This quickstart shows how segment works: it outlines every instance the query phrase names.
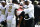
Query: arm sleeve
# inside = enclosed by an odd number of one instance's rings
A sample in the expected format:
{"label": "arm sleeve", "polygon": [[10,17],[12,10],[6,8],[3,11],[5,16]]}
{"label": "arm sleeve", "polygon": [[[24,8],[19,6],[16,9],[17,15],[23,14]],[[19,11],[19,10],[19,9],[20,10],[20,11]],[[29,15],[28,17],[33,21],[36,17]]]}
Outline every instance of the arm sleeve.
{"label": "arm sleeve", "polygon": [[5,14],[7,18],[8,13],[8,9],[9,9],[7,4],[5,8],[6,8]]}
{"label": "arm sleeve", "polygon": [[33,9],[34,11],[34,6],[32,6],[26,9],[24,9],[25,14],[26,14],[32,11]]}

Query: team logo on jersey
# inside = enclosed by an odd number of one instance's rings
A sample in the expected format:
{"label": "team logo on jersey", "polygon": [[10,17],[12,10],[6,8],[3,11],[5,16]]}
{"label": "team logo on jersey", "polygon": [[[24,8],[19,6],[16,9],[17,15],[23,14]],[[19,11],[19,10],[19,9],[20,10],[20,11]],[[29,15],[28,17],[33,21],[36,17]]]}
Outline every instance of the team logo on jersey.
{"label": "team logo on jersey", "polygon": [[5,9],[3,9],[1,10],[2,14],[5,14]]}
{"label": "team logo on jersey", "polygon": [[9,6],[9,8],[8,12],[11,12],[12,6]]}

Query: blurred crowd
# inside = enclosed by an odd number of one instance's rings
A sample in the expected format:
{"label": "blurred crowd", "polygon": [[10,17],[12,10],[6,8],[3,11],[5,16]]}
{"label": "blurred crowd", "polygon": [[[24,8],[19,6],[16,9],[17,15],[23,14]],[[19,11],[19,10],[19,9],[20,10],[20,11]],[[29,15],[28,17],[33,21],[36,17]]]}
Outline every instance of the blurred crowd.
{"label": "blurred crowd", "polygon": [[36,27],[34,26],[39,24],[40,26],[40,0],[35,1],[37,0],[12,0],[12,4],[11,2],[7,3],[5,1],[1,1],[0,4],[0,27]]}

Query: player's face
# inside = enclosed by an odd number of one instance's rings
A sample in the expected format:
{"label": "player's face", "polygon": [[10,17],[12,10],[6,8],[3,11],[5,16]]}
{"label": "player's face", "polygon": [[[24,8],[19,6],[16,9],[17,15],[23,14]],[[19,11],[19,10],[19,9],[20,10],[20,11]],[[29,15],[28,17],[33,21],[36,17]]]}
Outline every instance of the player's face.
{"label": "player's face", "polygon": [[5,5],[6,3],[1,2],[3,3],[0,4]]}

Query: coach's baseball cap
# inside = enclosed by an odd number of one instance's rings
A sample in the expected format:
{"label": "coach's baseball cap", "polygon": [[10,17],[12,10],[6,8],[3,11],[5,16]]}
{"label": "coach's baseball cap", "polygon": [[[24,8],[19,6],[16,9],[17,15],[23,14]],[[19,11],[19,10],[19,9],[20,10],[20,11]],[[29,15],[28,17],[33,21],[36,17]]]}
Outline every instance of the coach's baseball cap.
{"label": "coach's baseball cap", "polygon": [[31,1],[29,0],[23,0],[26,1]]}
{"label": "coach's baseball cap", "polygon": [[25,2],[29,1],[27,2],[32,3],[32,1],[28,0],[24,0]]}

